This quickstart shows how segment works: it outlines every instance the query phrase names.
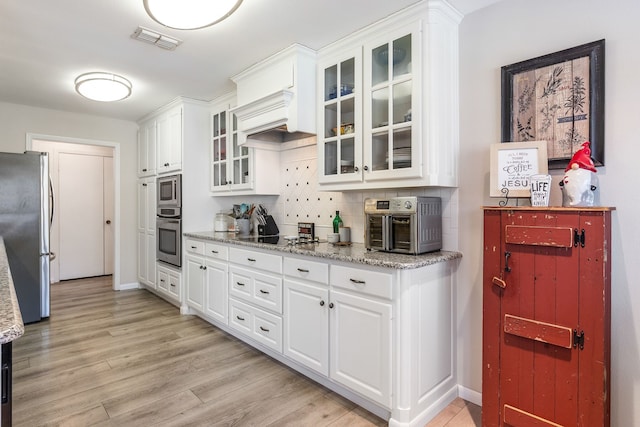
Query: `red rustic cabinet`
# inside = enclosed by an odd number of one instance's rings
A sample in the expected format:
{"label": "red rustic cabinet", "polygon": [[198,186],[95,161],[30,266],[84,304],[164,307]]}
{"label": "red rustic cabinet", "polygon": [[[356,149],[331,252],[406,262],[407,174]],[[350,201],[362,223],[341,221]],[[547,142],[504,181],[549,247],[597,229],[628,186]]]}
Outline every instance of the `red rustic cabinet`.
{"label": "red rustic cabinet", "polygon": [[507,207],[484,209],[483,328],[483,351],[482,426],[609,426],[610,394],[610,262],[611,208],[560,208]]}

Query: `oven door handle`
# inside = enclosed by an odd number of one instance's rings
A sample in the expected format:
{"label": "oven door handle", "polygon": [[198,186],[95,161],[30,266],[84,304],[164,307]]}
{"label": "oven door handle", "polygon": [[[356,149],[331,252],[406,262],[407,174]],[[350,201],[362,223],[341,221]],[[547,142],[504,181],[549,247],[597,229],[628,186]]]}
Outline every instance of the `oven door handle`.
{"label": "oven door handle", "polygon": [[[174,221],[172,222],[176,222],[179,221],[179,217],[174,215],[164,215],[158,214],[157,217],[164,220],[166,219],[169,220],[173,219]],[[168,221],[166,222],[170,222],[172,221]]]}
{"label": "oven door handle", "polygon": [[381,217],[382,231],[382,246],[383,250],[391,250],[390,244],[393,240],[390,235],[391,229],[389,221],[391,217],[386,215]]}

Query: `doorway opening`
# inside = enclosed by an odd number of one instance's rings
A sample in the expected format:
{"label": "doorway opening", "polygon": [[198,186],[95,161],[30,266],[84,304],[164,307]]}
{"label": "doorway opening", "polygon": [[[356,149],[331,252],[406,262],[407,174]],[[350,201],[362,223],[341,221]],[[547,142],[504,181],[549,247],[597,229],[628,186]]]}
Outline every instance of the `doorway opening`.
{"label": "doorway opening", "polygon": [[47,152],[50,158],[50,175],[52,181],[55,209],[51,231],[51,248],[57,255],[51,263],[51,283],[88,277],[112,276],[112,288],[117,291],[120,282],[119,259],[119,186],[119,175],[120,151],[117,143],[38,135],[27,135],[27,150]]}

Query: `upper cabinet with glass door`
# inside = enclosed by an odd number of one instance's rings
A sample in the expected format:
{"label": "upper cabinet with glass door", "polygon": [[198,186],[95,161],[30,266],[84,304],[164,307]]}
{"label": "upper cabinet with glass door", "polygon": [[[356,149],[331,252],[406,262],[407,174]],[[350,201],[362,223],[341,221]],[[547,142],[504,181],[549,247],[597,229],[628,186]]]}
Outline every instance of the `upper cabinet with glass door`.
{"label": "upper cabinet with glass door", "polygon": [[365,28],[319,51],[319,92],[323,99],[318,116],[318,164],[320,190],[332,191],[427,186],[457,186],[458,128],[458,27],[462,16],[442,1],[427,1],[420,2]]}
{"label": "upper cabinet with glass door", "polygon": [[319,178],[321,183],[340,182],[357,182],[362,180],[361,162],[362,155],[361,144],[362,139],[361,96],[362,89],[361,80],[361,50],[359,49],[344,56],[327,60],[319,64],[321,80],[318,99],[323,99],[322,106],[319,110],[318,126],[319,132],[317,139],[321,154],[319,166],[320,170]]}
{"label": "upper cabinet with glass door", "polygon": [[365,47],[365,81],[366,95],[365,106],[364,162],[365,180],[407,178],[420,177],[421,171],[420,120],[413,120],[414,111],[420,118],[420,79],[413,76],[420,76],[419,32],[417,28],[412,34],[391,35],[384,40],[379,40]]}
{"label": "upper cabinet with glass door", "polygon": [[[238,145],[238,128],[236,115],[229,111],[234,97],[228,96],[212,101],[211,127],[210,170],[211,177],[210,190],[217,195],[277,194],[279,190],[279,180],[267,171],[279,164],[279,160],[272,158],[278,154],[274,152],[264,153],[260,150]],[[255,165],[256,152],[260,155],[260,165]],[[256,177],[263,175],[262,180]]]}

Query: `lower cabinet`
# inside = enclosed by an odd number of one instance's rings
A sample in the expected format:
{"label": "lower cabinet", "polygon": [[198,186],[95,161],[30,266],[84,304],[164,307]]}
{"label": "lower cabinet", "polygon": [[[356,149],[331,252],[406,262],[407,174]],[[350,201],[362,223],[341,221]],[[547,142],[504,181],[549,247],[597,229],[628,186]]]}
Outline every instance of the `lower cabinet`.
{"label": "lower cabinet", "polygon": [[174,303],[180,304],[181,300],[181,271],[170,267],[161,263],[157,263],[156,269],[157,283],[156,290]]}
{"label": "lower cabinet", "polygon": [[227,325],[228,313],[228,266],[226,261],[228,257],[228,247],[220,245],[191,239],[187,239],[185,246],[187,254],[185,258],[186,284],[186,306],[209,318]]}
{"label": "lower cabinet", "polygon": [[[445,261],[411,269],[397,269],[357,264],[297,254],[281,255],[277,252],[189,238],[186,245],[186,294],[183,300],[193,312],[233,335],[382,417],[388,419],[390,425],[423,426],[457,396],[453,283],[455,262]],[[217,254],[209,255],[207,248],[217,244]]]}
{"label": "lower cabinet", "polygon": [[314,370],[386,407],[391,406],[391,303],[332,289],[326,286],[294,280],[285,279],[284,286],[285,299],[284,314],[284,354],[299,363]]}

